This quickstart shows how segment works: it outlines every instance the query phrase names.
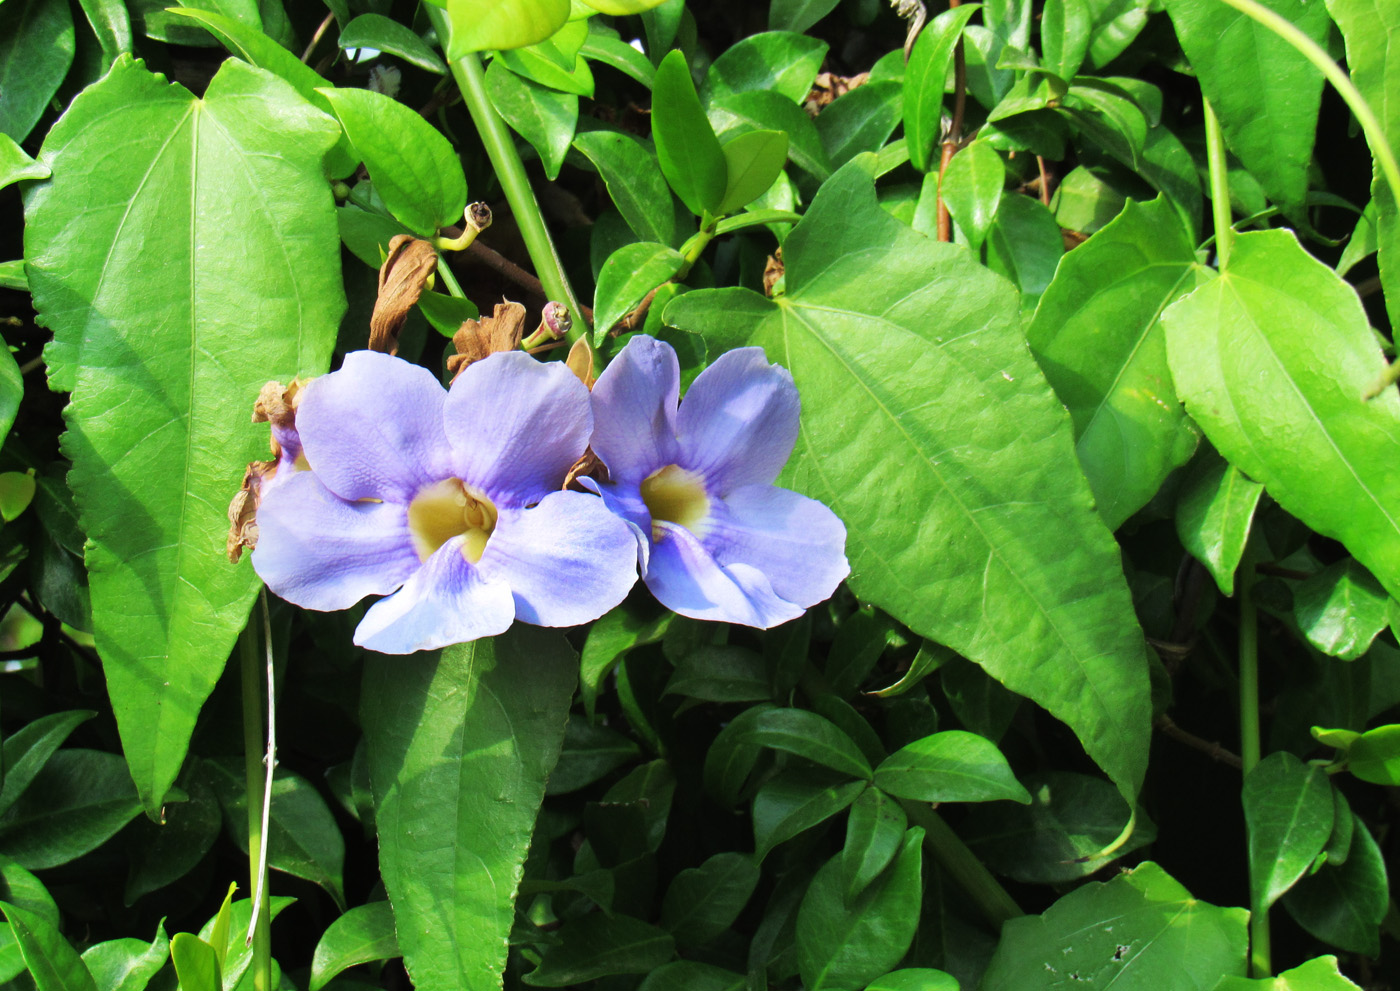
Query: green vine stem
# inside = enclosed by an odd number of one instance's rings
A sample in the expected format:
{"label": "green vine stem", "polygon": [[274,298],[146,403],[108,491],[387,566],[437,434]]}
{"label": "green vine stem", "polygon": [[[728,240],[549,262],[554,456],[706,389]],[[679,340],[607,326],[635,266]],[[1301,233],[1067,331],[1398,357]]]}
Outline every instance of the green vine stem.
{"label": "green vine stem", "polygon": [[262,810],[265,798],[264,762],[265,748],[262,711],[262,672],[259,663],[257,610],[254,610],[239,637],[239,647],[243,713],[246,807],[248,822],[248,845],[250,898],[255,899],[254,914],[256,921],[250,916],[251,931],[249,935],[253,950],[253,978],[255,991],[272,991],[270,920],[266,910],[267,894],[264,882],[265,866]]}
{"label": "green vine stem", "polygon": [[1234,231],[1231,225],[1231,207],[1229,195],[1226,157],[1222,129],[1210,101],[1203,99],[1206,142],[1218,269],[1223,272],[1227,267],[1234,239]]}
{"label": "green vine stem", "polygon": [[[1247,547],[1236,581],[1239,592],[1239,640],[1238,655],[1242,770],[1246,778],[1261,759],[1261,751],[1258,688],[1258,625],[1257,608],[1253,599],[1253,580],[1255,572],[1255,556]],[[1250,926],[1250,968],[1253,978],[1266,978],[1272,976],[1268,907],[1252,895]],[[1251,891],[1258,887],[1251,883]]]}
{"label": "green vine stem", "polygon": [[[495,109],[486,91],[482,64],[475,53],[451,61],[451,71],[461,91],[513,214],[548,299],[565,303],[574,321],[568,337],[571,342],[582,337],[591,341],[591,329],[563,269],[508,127]],[[445,11],[431,4],[425,4],[424,8],[446,51],[452,31]]]}
{"label": "green vine stem", "polygon": [[1382,126],[1362,94],[1356,89],[1348,76],[1321,46],[1285,18],[1254,0],[1219,0],[1266,27],[1293,46],[1330,81],[1348,105],[1362,127],[1368,142],[1395,199],[1400,203],[1400,168]]}
{"label": "green vine stem", "polygon": [[936,811],[924,802],[900,801],[910,822],[925,829],[924,845],[929,852],[968,895],[987,922],[999,930],[1006,921],[1025,915],[1022,910],[977,857]]}

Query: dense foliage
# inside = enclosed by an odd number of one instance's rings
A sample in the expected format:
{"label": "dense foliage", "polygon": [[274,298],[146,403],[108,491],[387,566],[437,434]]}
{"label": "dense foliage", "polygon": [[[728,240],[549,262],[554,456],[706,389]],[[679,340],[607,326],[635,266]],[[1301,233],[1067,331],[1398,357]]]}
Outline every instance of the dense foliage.
{"label": "dense foliage", "polygon": [[592,988],[602,991],[1029,991],[1093,986],[1158,991],[1391,988],[1400,926],[1388,888],[1400,750],[1400,377],[1387,368],[1400,293],[1400,5],[1390,0],[915,0],[324,0],[0,0],[0,661],[0,990]]}

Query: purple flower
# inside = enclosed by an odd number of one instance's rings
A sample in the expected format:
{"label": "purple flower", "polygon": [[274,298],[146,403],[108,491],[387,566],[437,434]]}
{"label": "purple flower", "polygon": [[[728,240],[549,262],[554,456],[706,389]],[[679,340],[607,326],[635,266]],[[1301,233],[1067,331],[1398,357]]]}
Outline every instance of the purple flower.
{"label": "purple flower", "polygon": [[610,507],[632,525],[641,543],[641,566],[645,582],[660,602],[683,616],[767,628],[800,616],[808,607],[828,598],[850,569],[844,555],[845,527],[824,504],[772,484],[790,455],[798,433],[800,400],[788,371],[768,363],[761,348],[742,348],[725,353],[695,379],[678,411],[679,369],[675,352],[668,344],[640,335],[627,344],[599,378],[592,393],[595,423],[591,447],[608,469],[610,482],[597,487]]}
{"label": "purple flower", "polygon": [[593,620],[620,602],[636,579],[635,539],[594,495],[560,490],[568,470],[585,451],[593,422],[587,390],[562,363],[542,364],[520,352],[494,354],[465,368],[448,392],[428,370],[382,353],[354,352],[339,371],[312,380],[297,408],[296,431],[309,471],[295,471],[269,488],[258,511],[259,539],[252,557],[255,569],[273,591],[298,605],[317,610],[345,609],[367,595],[388,595],[370,608],[356,630],[355,643],[384,653],[407,653],[500,634],[517,618],[541,626],[570,626]]}

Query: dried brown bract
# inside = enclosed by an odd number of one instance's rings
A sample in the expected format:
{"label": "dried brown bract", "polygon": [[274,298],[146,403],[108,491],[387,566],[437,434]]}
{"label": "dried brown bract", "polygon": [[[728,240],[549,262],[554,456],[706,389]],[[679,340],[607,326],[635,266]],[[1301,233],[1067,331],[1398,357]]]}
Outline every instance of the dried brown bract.
{"label": "dried brown bract", "polygon": [[390,242],[388,255],[379,273],[378,295],[371,318],[369,344],[370,350],[396,354],[399,334],[410,310],[417,302],[437,265],[437,252],[430,242],[407,235],[396,235]]}
{"label": "dried brown bract", "polygon": [[863,72],[853,76],[846,77],[827,72],[821,72],[814,81],[812,87],[803,103],[803,108],[809,116],[816,117],[822,109],[846,93],[866,83],[869,78],[869,72]]}
{"label": "dried brown bract", "polygon": [[458,353],[448,357],[447,366],[454,379],[468,365],[493,353],[514,350],[519,346],[523,334],[526,311],[522,304],[508,301],[495,305],[492,316],[465,321],[452,338]]}
{"label": "dried brown bract", "polygon": [[765,295],[771,298],[774,294],[774,288],[784,279],[785,269],[782,257],[782,250],[779,246],[774,253],[768,257],[763,274],[763,287]]}

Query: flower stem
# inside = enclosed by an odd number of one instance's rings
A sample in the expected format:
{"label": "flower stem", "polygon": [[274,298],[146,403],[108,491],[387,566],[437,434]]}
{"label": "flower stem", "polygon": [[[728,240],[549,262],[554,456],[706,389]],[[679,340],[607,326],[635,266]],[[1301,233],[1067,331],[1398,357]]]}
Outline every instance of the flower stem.
{"label": "flower stem", "polygon": [[[1246,778],[1260,760],[1261,752],[1258,692],[1258,629],[1257,608],[1253,600],[1254,554],[1247,547],[1236,582],[1239,596],[1239,646],[1238,650],[1242,770]],[[1253,978],[1271,977],[1271,954],[1268,909],[1261,901],[1252,898],[1250,925],[1250,970]]]}
{"label": "flower stem", "polygon": [[1203,99],[1208,166],[1216,244],[1217,267],[1222,273],[1226,269],[1233,244],[1234,231],[1231,225],[1231,207],[1229,197],[1227,165],[1222,130],[1218,119],[1209,101]]}
{"label": "flower stem", "polygon": [[[267,897],[262,875],[265,871],[263,848],[262,811],[265,799],[264,764],[264,743],[262,719],[262,673],[259,666],[257,610],[255,610],[239,637],[239,649],[242,687],[246,804],[248,820],[248,849],[251,899],[260,897],[264,910]],[[256,991],[272,991],[270,932],[269,916],[266,910],[257,913],[256,926],[250,934],[253,950],[253,978]]]}
{"label": "flower stem", "polygon": [[987,922],[998,928],[1007,921],[1025,914],[976,856],[937,813],[926,803],[902,800],[901,804],[910,822],[923,828],[925,832],[924,845],[960,887],[970,896],[975,906]]}
{"label": "flower stem", "polygon": [[[486,93],[483,68],[477,55],[473,53],[451,61],[451,71],[460,89],[512,211],[539,278],[549,299],[567,304],[574,321],[569,340],[592,335],[584,313],[564,272],[510,132]],[[431,4],[423,7],[447,50],[451,29],[445,11]]]}

